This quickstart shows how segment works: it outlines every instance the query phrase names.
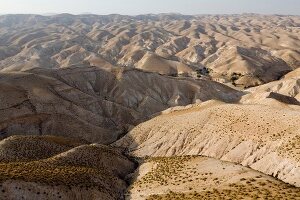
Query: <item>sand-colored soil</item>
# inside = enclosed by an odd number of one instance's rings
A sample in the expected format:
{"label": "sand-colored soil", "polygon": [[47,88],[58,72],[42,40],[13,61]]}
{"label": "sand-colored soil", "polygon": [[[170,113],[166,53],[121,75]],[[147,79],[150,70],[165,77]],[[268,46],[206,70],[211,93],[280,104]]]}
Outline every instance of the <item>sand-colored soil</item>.
{"label": "sand-colored soil", "polygon": [[216,160],[211,158],[192,156],[184,156],[182,157],[162,157],[146,159],[135,173],[134,180],[127,193],[127,199],[141,200],[143,199],[156,200],[160,200],[182,199],[186,200],[199,199],[262,199],[295,199],[300,198],[300,189],[293,187],[274,178],[242,166],[227,162]]}

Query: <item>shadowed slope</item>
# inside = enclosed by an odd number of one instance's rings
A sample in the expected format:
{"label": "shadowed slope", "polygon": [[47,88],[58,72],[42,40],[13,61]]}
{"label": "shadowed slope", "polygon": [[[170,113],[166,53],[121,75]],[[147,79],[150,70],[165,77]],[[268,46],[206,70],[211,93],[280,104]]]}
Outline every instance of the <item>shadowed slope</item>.
{"label": "shadowed slope", "polygon": [[170,107],[178,105],[186,105],[198,101],[202,102],[212,99],[216,99],[228,102],[238,101],[242,93],[215,82],[200,79],[196,80],[188,78],[176,78],[166,77],[153,73],[147,73],[137,70],[122,70],[117,68],[103,69],[95,67],[73,67],[71,68],[55,70],[37,69],[30,72],[6,73],[0,73],[0,99],[2,103],[0,107],[0,130],[3,138],[12,134],[50,134],[83,139],[91,142],[110,143],[116,140],[130,128],[147,119],[154,114]]}

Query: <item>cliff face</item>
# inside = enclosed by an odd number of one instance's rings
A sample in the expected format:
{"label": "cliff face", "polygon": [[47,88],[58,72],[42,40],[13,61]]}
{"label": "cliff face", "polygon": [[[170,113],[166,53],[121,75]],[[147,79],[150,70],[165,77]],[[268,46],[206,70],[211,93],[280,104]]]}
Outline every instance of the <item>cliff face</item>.
{"label": "cliff face", "polygon": [[123,138],[115,143],[115,145],[125,147],[133,155],[142,157],[149,156],[202,155],[244,165],[254,169],[273,176],[293,185],[299,186],[300,182],[299,151],[299,127],[297,122],[300,118],[300,113],[296,110],[289,108],[283,109],[265,105],[248,105],[226,104],[213,101],[204,103],[181,109],[174,109],[163,114],[149,121],[139,125]]}

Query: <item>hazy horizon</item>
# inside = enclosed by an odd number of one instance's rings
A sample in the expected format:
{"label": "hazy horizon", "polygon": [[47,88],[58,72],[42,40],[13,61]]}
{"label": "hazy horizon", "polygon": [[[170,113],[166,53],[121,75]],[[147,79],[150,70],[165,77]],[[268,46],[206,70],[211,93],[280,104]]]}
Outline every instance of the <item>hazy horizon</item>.
{"label": "hazy horizon", "polygon": [[73,14],[92,14],[103,15],[112,14],[131,15],[148,14],[171,13],[178,13],[186,15],[207,14],[240,14],[245,13],[268,14],[293,15],[299,15],[300,11],[300,0],[259,0],[198,0],[166,0],[162,1],[156,0],[126,0],[126,4],[124,0],[112,0],[108,1],[98,0],[77,0],[76,2],[69,0],[64,0],[64,2],[57,0],[46,0],[42,2],[37,0],[14,0],[8,1],[0,0],[1,5],[0,12],[1,15],[6,14],[41,14],[41,15],[66,13]]}
{"label": "hazy horizon", "polygon": [[257,13],[216,13],[190,14],[184,14],[176,12],[158,13],[149,13],[133,14],[129,14],[111,13],[104,14],[90,13],[85,12],[81,13],[69,13],[64,12],[60,13],[0,13],[0,16],[11,15],[38,15],[48,17],[46,16],[51,16],[67,14],[76,16],[85,15],[107,16],[112,15],[129,16],[136,17],[134,16],[145,15],[152,15],[171,14],[187,16],[195,16],[200,15],[198,16],[205,15],[225,15],[243,15],[247,14],[262,15],[269,16],[267,15],[273,16],[271,15],[290,16],[300,16],[300,14],[281,14],[273,13],[275,14],[269,13],[271,14]]}

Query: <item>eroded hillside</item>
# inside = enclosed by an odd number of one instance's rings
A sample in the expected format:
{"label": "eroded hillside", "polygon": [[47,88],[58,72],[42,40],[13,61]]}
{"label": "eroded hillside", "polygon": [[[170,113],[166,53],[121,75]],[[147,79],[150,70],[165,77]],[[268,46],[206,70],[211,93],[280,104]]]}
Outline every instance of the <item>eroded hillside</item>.
{"label": "eroded hillside", "polygon": [[189,16],[168,14],[131,16],[111,15],[106,16],[88,15],[75,16],[66,14],[51,16],[25,15],[8,15],[0,16],[0,70],[5,71],[24,71],[38,67],[51,69],[64,68],[85,63],[99,67],[113,65],[131,68],[136,68],[168,75],[207,76],[219,81],[233,84],[237,86],[248,87],[258,85],[279,79],[289,71],[299,67],[300,63],[299,46],[299,30],[300,18],[296,16],[271,16],[246,14],[242,15],[213,15]]}
{"label": "eroded hillside", "polygon": [[140,157],[150,156],[153,157],[191,155],[201,155],[241,164],[262,172],[273,176],[283,181],[299,187],[300,183],[299,152],[299,127],[300,113],[297,105],[298,110],[288,107],[278,107],[267,105],[253,105],[226,104],[214,101],[212,101],[168,112],[139,125],[123,138],[114,145],[119,146],[123,146],[133,155]]}
{"label": "eroded hillside", "polygon": [[125,70],[114,68],[107,70],[89,66],[54,70],[38,69],[26,72],[18,72],[0,73],[0,131],[2,138],[12,135],[21,134],[31,134],[43,135],[48,134],[83,139],[88,141],[108,144],[115,141],[139,123],[148,119],[154,114],[173,106],[183,105],[215,99],[227,102],[237,102],[243,93],[213,81],[202,79],[196,80],[189,78],[166,77],[155,73],[146,73],[135,69]]}
{"label": "eroded hillside", "polygon": [[100,16],[96,15],[77,15],[62,14],[51,16],[29,15],[0,15],[0,199],[57,200],[80,200],[84,199],[119,200],[220,199],[300,199],[300,80],[300,53],[300,16],[260,15],[249,14],[237,15],[208,15],[190,16],[171,14],[129,16],[115,15]]}

